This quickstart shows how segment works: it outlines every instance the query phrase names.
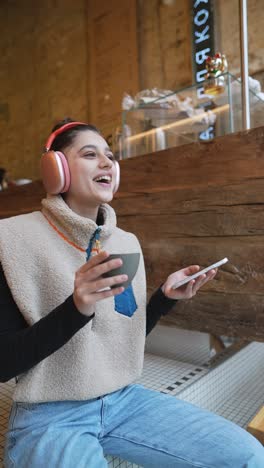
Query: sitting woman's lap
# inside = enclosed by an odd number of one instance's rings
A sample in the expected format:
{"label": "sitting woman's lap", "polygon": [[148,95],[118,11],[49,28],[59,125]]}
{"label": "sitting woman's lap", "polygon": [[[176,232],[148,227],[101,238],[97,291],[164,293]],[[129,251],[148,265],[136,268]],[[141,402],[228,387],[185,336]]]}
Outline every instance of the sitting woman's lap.
{"label": "sitting woman's lap", "polygon": [[15,403],[10,416],[5,455],[5,467],[34,468],[103,468],[107,467],[106,454],[114,455],[146,467],[170,467],[189,468],[194,467],[213,468],[264,468],[264,448],[256,439],[240,427],[225,419],[171,396],[145,388],[140,385],[131,385],[118,391],[93,400],[85,401],[73,401],[32,404]]}

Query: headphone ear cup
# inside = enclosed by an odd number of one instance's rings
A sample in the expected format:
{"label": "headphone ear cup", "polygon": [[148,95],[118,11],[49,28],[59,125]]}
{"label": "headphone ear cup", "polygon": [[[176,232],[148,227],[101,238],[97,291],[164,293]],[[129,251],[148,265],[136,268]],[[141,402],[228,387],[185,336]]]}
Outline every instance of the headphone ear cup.
{"label": "headphone ear cup", "polygon": [[116,176],[115,185],[113,191],[115,193],[116,193],[119,187],[120,181],[120,166],[118,162],[116,161],[114,161],[116,172]]}
{"label": "headphone ear cup", "polygon": [[68,163],[66,158],[62,152],[56,151],[49,151],[43,154],[41,158],[41,172],[43,183],[47,193],[52,194],[58,194],[66,192],[70,186],[70,173]]}

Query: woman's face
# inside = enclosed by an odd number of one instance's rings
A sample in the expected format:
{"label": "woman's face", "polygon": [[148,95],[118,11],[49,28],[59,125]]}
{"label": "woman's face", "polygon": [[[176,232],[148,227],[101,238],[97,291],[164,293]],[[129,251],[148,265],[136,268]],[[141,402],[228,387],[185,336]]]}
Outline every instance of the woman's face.
{"label": "woman's face", "polygon": [[70,146],[64,149],[64,153],[68,161],[71,177],[70,190],[65,194],[64,198],[67,204],[78,213],[84,216],[92,216],[92,212],[97,216],[97,211],[101,203],[107,203],[112,200],[116,177],[116,170],[113,155],[104,138],[95,132],[89,130],[79,132]]}

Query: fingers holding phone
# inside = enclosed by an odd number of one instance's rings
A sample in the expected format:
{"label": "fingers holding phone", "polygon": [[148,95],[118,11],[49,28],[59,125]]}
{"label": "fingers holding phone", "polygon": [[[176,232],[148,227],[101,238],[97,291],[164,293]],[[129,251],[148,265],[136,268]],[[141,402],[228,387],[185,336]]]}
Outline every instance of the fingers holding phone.
{"label": "fingers holding phone", "polygon": [[[171,288],[176,289],[190,281],[197,278],[202,275],[206,274],[212,270],[214,270],[228,262],[228,258],[225,257],[225,258],[201,270],[199,266],[197,265],[189,267],[185,269],[183,269],[186,274],[185,278],[182,279],[175,282]],[[192,274],[188,272],[188,269],[192,268],[194,267],[198,268],[198,270]]]}
{"label": "fingers holding phone", "polygon": [[217,268],[215,269],[213,269],[206,273],[200,275],[197,279],[191,281],[194,281],[193,288],[193,295],[195,295],[200,288],[206,284],[206,283],[214,278],[217,272]]}
{"label": "fingers holding phone", "polygon": [[192,265],[188,267],[178,271],[170,275],[167,279],[162,288],[163,293],[169,298],[174,299],[188,299],[194,296],[197,292],[205,283],[214,278],[217,272],[219,266],[224,264],[229,260],[225,258],[201,270],[200,269],[199,265]]}

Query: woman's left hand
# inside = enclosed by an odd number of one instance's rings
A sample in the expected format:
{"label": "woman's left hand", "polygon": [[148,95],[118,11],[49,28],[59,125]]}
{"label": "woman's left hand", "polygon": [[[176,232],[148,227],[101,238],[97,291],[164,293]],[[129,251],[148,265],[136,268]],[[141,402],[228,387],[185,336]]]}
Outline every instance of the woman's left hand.
{"label": "woman's left hand", "polygon": [[217,269],[210,270],[207,274],[203,274],[194,280],[192,280],[180,287],[176,289],[172,289],[172,286],[176,283],[197,272],[201,269],[198,265],[192,265],[188,267],[175,272],[170,275],[162,286],[162,290],[165,296],[171,299],[189,299],[194,296],[197,292],[205,283],[214,278],[217,272]]}

